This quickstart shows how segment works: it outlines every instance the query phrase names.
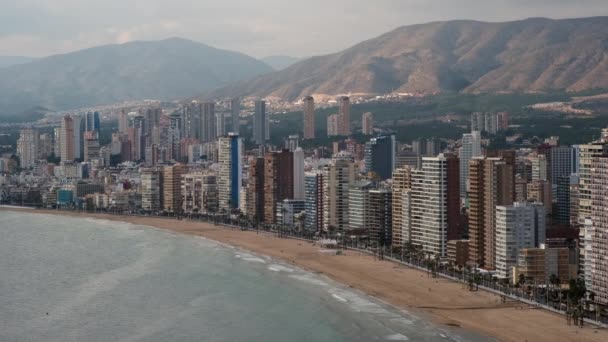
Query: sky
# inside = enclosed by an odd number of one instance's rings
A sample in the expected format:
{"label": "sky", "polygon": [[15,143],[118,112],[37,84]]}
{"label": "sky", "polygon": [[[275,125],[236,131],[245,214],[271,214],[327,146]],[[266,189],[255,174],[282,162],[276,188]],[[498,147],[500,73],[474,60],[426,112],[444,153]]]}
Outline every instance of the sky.
{"label": "sky", "polygon": [[0,0],[0,56],[28,56],[39,57],[78,50],[94,46],[138,40],[155,40],[173,37],[187,38],[220,48],[239,51],[258,58],[272,55],[311,56],[336,52],[401,26],[442,20],[469,19],[488,21],[505,21],[536,17],[565,18],[608,15],[607,0],[212,0]]}

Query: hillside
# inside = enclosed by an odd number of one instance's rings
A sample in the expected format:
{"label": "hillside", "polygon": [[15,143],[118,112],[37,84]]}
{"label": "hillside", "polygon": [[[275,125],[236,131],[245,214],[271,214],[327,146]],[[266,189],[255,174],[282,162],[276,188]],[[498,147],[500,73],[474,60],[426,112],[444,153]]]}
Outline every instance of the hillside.
{"label": "hillside", "polygon": [[174,38],[161,41],[147,42],[135,42],[118,45],[101,46],[67,54],[51,56],[25,64],[0,69],[0,113],[12,114],[37,105],[56,110],[62,110],[134,99],[173,99],[189,96],[272,71],[270,67],[262,62],[243,54],[214,48],[203,44],[183,39]]}
{"label": "hillside", "polygon": [[268,56],[260,59],[275,70],[282,70],[303,59],[301,58],[283,55],[276,55],[274,56]]}
{"label": "hillside", "polygon": [[15,65],[23,64],[28,63],[36,59],[31,57],[17,56],[0,56],[0,68],[3,68]]}
{"label": "hillside", "polygon": [[378,37],[358,44],[339,53],[309,58],[280,71],[258,77],[252,80],[227,86],[210,93],[214,97],[251,95],[256,96],[276,96],[291,100],[310,94],[335,95],[349,93],[367,93],[371,94],[396,92],[429,94],[443,91],[494,92],[564,90],[577,91],[596,88],[608,88],[608,17],[555,20],[538,18],[502,23],[492,23],[473,21],[459,21],[437,22],[402,27]]}

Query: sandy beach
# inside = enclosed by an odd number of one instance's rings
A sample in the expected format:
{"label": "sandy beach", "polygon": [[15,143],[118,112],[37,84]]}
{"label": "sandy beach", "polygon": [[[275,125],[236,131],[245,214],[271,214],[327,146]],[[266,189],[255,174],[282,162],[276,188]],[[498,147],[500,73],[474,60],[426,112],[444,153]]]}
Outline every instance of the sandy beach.
{"label": "sandy beach", "polygon": [[169,219],[69,212],[63,212],[39,210],[21,210],[26,214],[43,213],[47,214],[92,217],[101,219],[127,222],[140,225],[145,225],[180,233],[200,236],[276,258],[310,271],[321,273],[334,280],[366,293],[403,309],[427,316],[437,324],[455,328],[460,327],[505,341],[608,341],[608,331],[587,325],[583,328],[568,326],[564,317],[542,310],[515,303],[502,304],[498,296],[484,291],[470,292],[460,284],[441,278],[431,278],[424,272],[407,268],[390,262],[377,260],[372,256],[350,251],[340,255],[325,252],[318,246],[311,243],[292,239],[283,239],[264,234],[227,229],[204,223]]}

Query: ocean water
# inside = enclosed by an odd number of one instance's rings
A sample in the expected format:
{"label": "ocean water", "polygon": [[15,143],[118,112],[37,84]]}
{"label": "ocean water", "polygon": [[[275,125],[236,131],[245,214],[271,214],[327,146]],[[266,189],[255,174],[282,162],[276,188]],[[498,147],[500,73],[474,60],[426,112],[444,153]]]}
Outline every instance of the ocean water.
{"label": "ocean water", "polygon": [[490,339],[463,331],[434,326],[416,315],[394,308],[323,277],[259,255],[200,238],[175,234],[147,227],[110,221],[0,211],[0,341],[310,341],[485,341]]}

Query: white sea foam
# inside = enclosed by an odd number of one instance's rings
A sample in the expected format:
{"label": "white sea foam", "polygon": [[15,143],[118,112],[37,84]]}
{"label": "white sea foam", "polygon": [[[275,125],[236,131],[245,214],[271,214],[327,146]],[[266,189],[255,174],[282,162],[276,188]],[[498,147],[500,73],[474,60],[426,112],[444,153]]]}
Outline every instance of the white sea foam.
{"label": "white sea foam", "polygon": [[347,300],[343,298],[336,294],[332,294],[332,297],[336,299],[341,302],[347,302]]}
{"label": "white sea foam", "polygon": [[395,334],[387,336],[386,335],[385,339],[391,341],[409,341],[409,339],[407,336],[400,334]]}
{"label": "white sea foam", "polygon": [[257,257],[245,257],[241,259],[247,261],[251,262],[255,262],[264,264],[267,262],[261,258]]}
{"label": "white sea foam", "polygon": [[397,323],[405,325],[412,325],[414,322],[412,320],[404,318],[393,318],[395,319],[391,319],[391,321]]}
{"label": "white sea foam", "polygon": [[305,282],[315,285],[324,287],[329,285],[328,283],[320,279],[319,279],[313,275],[309,274],[294,274],[289,276],[291,278]]}
{"label": "white sea foam", "polygon": [[288,267],[278,264],[273,264],[268,267],[269,270],[277,272],[282,272],[293,273],[294,271],[294,270]]}

